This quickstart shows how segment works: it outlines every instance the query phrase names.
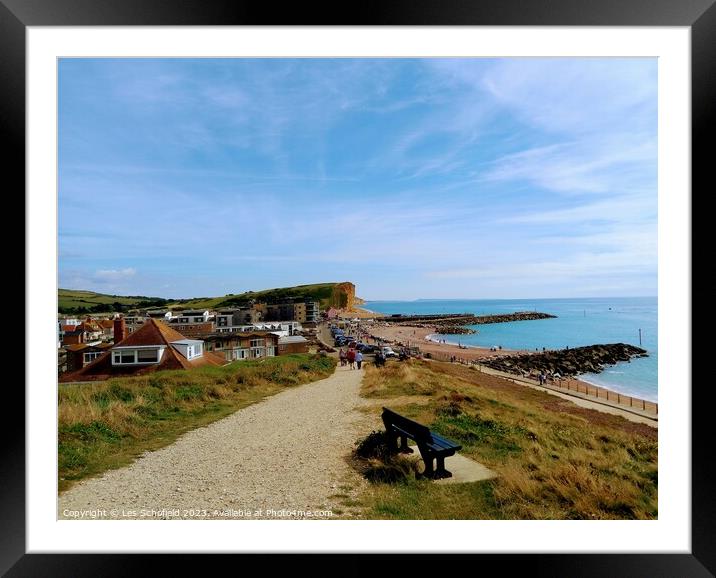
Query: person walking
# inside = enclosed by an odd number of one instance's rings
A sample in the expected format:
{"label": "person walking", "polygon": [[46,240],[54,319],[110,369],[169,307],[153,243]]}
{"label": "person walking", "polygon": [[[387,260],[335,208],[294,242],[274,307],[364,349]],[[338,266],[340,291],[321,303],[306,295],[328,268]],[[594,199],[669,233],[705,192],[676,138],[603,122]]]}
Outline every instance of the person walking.
{"label": "person walking", "polygon": [[355,355],[355,360],[357,367],[358,370],[360,370],[363,359],[363,355],[361,351],[357,351]]}
{"label": "person walking", "polygon": [[339,352],[340,365],[343,366],[347,365],[346,364],[346,355],[345,351],[341,348]]}
{"label": "person walking", "polygon": [[353,348],[350,348],[347,353],[347,360],[350,367],[350,369],[354,369],[354,367],[356,352]]}

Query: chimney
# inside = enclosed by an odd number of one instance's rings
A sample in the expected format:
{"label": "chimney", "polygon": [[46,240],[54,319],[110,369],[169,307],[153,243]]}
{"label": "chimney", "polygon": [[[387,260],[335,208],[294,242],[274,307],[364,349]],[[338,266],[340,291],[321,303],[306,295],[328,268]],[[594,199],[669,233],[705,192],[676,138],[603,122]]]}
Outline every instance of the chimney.
{"label": "chimney", "polygon": [[126,335],[126,326],[124,317],[120,314],[116,314],[114,320],[114,344],[118,343],[124,339]]}

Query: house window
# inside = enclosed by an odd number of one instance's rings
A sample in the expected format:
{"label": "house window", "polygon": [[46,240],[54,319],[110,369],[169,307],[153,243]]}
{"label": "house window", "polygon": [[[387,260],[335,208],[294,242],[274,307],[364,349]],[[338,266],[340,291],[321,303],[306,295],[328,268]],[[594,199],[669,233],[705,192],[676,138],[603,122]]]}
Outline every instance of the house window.
{"label": "house window", "polygon": [[84,363],[87,364],[94,360],[102,354],[102,352],[89,352],[83,354]]}
{"label": "house window", "polygon": [[253,348],[259,347],[264,345],[264,339],[252,339],[250,343],[250,346]]}
{"label": "house window", "polygon": [[158,363],[158,349],[149,349],[147,350],[137,350],[137,363]]}
{"label": "house window", "polygon": [[127,350],[123,349],[113,351],[112,356],[112,361],[113,365],[141,364],[150,363],[157,363],[160,357],[160,353],[159,349],[153,349]]}
{"label": "house window", "polygon": [[189,321],[188,317],[182,317],[178,319],[178,323],[188,323]]}
{"label": "house window", "polygon": [[113,364],[117,365],[120,364],[131,364],[135,363],[135,350],[120,350],[113,352]]}
{"label": "house window", "polygon": [[241,360],[249,358],[249,350],[241,348],[236,348],[227,352],[227,360],[231,361],[236,360]]}
{"label": "house window", "polygon": [[196,322],[203,322],[204,320],[204,318],[202,317],[195,317],[194,320]]}

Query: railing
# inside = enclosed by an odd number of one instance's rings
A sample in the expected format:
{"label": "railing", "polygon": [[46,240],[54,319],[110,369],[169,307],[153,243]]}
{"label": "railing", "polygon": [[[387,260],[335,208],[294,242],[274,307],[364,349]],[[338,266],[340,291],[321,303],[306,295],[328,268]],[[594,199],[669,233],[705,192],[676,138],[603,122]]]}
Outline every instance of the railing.
{"label": "railing", "polygon": [[581,394],[591,397],[600,402],[606,402],[611,405],[629,408],[658,416],[658,403],[653,402],[612,391],[604,388],[592,385],[574,378],[551,379],[542,384],[534,378],[525,376],[513,376],[509,374],[486,368],[477,362],[461,358],[457,355],[453,355],[442,352],[429,352],[429,358],[441,361],[453,362],[475,367],[480,371],[497,374],[515,383],[526,383],[530,385],[540,386],[552,389],[560,390],[570,393]]}
{"label": "railing", "polygon": [[585,394],[598,399],[651,413],[658,416],[658,403],[656,403],[616,392],[573,379],[563,378],[544,384],[549,386]]}

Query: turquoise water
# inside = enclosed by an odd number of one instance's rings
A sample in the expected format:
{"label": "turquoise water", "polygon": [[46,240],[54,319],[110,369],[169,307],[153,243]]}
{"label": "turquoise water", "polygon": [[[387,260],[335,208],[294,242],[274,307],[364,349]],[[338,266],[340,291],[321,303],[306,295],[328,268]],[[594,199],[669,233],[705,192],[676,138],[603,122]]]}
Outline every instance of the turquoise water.
{"label": "turquoise water", "polygon": [[636,359],[607,367],[601,374],[585,374],[580,377],[588,382],[652,401],[658,401],[657,298],[653,297],[635,298],[554,299],[516,300],[446,300],[378,301],[366,302],[364,308],[386,314],[470,313],[480,315],[521,311],[536,311],[558,315],[555,319],[550,319],[472,326],[479,333],[472,335],[442,336],[450,342],[482,347],[501,346],[506,349],[539,350],[543,348],[559,349],[604,343],[621,342],[639,346],[639,332],[641,328],[641,347],[647,350],[649,357]]}

